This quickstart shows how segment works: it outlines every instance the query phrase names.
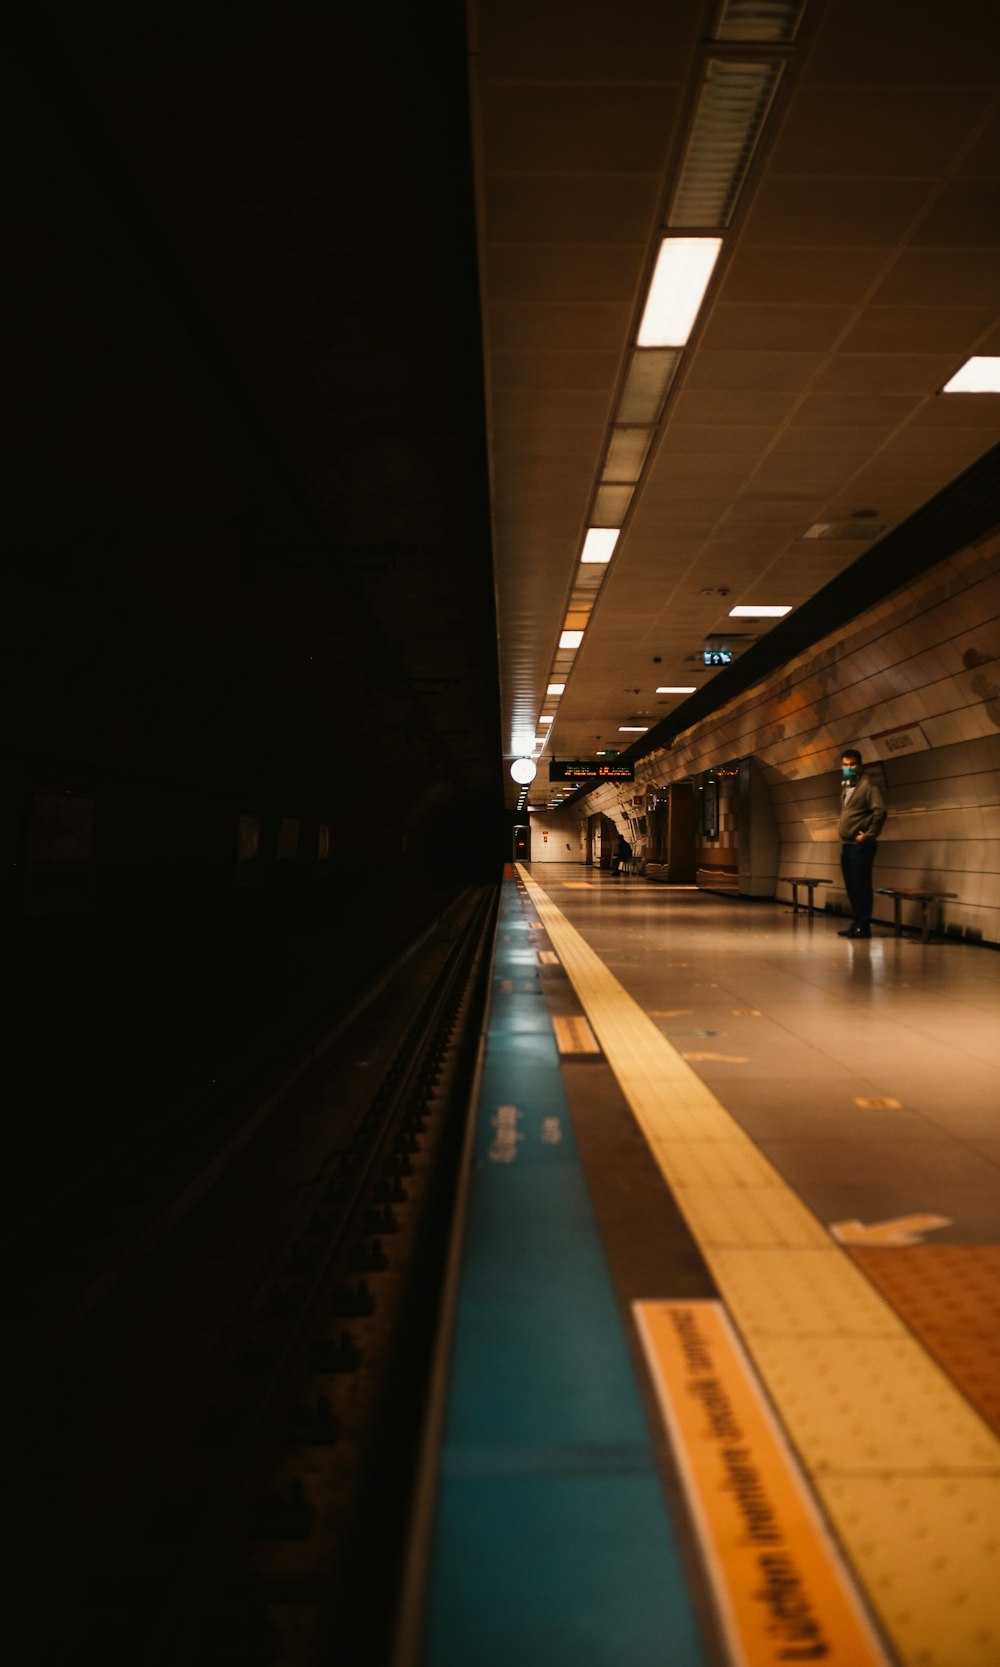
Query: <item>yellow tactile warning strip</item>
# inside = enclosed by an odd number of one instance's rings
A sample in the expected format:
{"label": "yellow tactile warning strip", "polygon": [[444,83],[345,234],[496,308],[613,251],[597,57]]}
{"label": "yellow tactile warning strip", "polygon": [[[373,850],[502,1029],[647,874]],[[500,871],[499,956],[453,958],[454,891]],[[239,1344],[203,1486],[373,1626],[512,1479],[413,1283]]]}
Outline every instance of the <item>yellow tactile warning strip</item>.
{"label": "yellow tactile warning strip", "polygon": [[553,1016],[551,1020],[558,1050],[561,1056],[600,1056],[600,1047],[586,1018],[579,1016]]}
{"label": "yellow tactile warning strip", "polygon": [[682,1480],[716,1595],[732,1661],[743,1667],[777,1667],[790,1662],[822,1661],[832,1667],[884,1667],[888,1659],[857,1597],[841,1556],[720,1303],[682,1301],[634,1303],[637,1323],[663,1414],[677,1453]]}
{"label": "yellow tactile warning strip", "polygon": [[901,1250],[853,1249],[851,1256],[958,1385],[990,1426],[1000,1435],[1000,1246],[945,1246],[923,1245]]}
{"label": "yellow tactile warning strip", "polygon": [[[1000,1659],[1000,1585],[995,1554],[1000,1532],[1000,1441],[841,1248],[536,883],[518,870],[641,1129],[697,1240],[759,1373],[900,1661],[911,1667],[996,1667]],[[992,1567],[983,1543],[994,1547]]]}

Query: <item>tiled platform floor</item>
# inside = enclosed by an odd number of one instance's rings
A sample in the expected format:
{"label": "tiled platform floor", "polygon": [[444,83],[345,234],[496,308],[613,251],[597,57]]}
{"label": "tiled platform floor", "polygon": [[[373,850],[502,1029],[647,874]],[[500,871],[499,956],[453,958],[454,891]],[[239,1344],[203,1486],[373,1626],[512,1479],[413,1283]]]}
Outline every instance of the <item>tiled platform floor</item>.
{"label": "tiled platform floor", "polygon": [[[899,1660],[925,1667],[993,1667],[1000,1658],[1000,1608],[995,1573],[1000,1527],[1000,1443],[996,1440],[990,1366],[996,1346],[996,1260],[1000,1234],[1000,954],[986,948],[881,937],[853,943],[837,937],[838,921],[794,915],[781,905],[744,902],[548,863],[525,874],[543,948],[555,947],[639,1127],[689,1226]],[[843,1250],[832,1229],[859,1222],[861,1243]]]}

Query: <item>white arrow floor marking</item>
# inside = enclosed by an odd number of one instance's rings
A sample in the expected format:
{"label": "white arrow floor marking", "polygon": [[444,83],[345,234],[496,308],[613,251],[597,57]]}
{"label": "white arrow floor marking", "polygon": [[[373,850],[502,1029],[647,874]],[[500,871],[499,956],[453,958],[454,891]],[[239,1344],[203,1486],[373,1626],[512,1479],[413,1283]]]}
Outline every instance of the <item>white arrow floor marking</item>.
{"label": "white arrow floor marking", "polygon": [[951,1219],[931,1214],[916,1214],[867,1225],[857,1220],[852,1220],[831,1224],[830,1231],[839,1242],[846,1245],[869,1246],[900,1246],[920,1243],[923,1233],[951,1226]]}

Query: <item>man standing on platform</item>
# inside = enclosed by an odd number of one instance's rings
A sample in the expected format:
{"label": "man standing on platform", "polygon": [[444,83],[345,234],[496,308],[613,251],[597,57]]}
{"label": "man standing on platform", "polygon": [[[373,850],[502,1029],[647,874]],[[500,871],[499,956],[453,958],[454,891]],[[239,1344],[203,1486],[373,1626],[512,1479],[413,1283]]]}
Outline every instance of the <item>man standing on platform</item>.
{"label": "man standing on platform", "polygon": [[846,748],[841,757],[842,790],[838,833],[842,843],[841,868],[853,915],[852,925],[838,934],[850,938],[870,938],[873,903],[873,886],[872,875],[879,833],[886,819],[887,811],[881,791],[862,769],[860,752]]}

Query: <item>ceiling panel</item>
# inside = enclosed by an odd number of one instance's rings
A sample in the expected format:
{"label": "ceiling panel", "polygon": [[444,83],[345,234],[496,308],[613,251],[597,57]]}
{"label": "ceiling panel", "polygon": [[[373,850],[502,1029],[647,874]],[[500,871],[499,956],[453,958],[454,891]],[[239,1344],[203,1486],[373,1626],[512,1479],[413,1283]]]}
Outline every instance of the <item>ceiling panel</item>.
{"label": "ceiling panel", "polygon": [[659,173],[663,167],[678,103],[677,89],[633,82],[625,86],[564,85],[529,82],[496,84],[481,81],[482,163],[484,172],[551,173]]}
{"label": "ceiling panel", "polygon": [[[997,18],[973,41],[956,41],[952,17],[914,12],[900,0],[813,0],[797,44],[786,52],[778,96],[731,221],[720,227],[720,264],[672,385],[643,475],[622,501],[623,527],[552,725],[550,747],[565,754],[601,734],[620,747],[619,726],[648,708],[653,720],[676,703],[654,694],[655,680],[706,682],[698,657],[706,632],[730,629],[729,608],[743,598],[801,605],[869,548],[862,540],[804,540],[810,524],[873,511],[892,528],[1000,437],[999,400],[952,403],[938,393],[945,378],[1000,325],[995,136],[1000,82],[983,55],[999,46]],[[660,9],[629,0],[610,13],[597,6],[475,0],[472,72],[485,337],[506,731],[537,716],[596,491],[645,291],[685,155],[685,133],[709,57],[760,59],[762,48],[712,47],[717,8],[684,0]],[[532,607],[504,608],[521,593],[545,599],[533,624]],[[700,184],[684,200],[706,200]]]}
{"label": "ceiling panel", "polygon": [[990,88],[971,89],[966,86],[938,88],[934,95],[933,121],[928,120],[926,90],[911,86],[811,86],[807,97],[795,103],[774,150],[772,165],[777,173],[840,176],[893,175],[935,178],[953,166],[990,109]]}
{"label": "ceiling panel", "polygon": [[835,246],[843,244],[886,248],[904,236],[928,202],[934,183],[925,179],[803,176],[784,176],[765,179],[750,212],[743,235],[746,244],[762,246]]}
{"label": "ceiling panel", "polygon": [[537,176],[490,174],[483,184],[492,243],[592,243],[597,225],[605,244],[640,244],[645,251],[658,204],[659,174],[581,173]]}
{"label": "ceiling panel", "polygon": [[863,300],[890,262],[893,251],[886,248],[839,247],[832,236],[818,248],[786,247],[777,259],[770,249],[739,243],[732,254],[720,285],[720,298],[725,301],[760,304],[820,305],[827,304],[856,305]]}
{"label": "ceiling panel", "polygon": [[762,420],[776,427],[792,414],[798,403],[798,397],[792,392],[743,392],[696,389],[688,390],[686,385],[671,407],[670,423],[707,425],[744,423],[757,428]]}
{"label": "ceiling panel", "polygon": [[873,303],[884,306],[905,305],[978,308],[983,307],[996,308],[1000,294],[1000,251],[990,248],[945,250],[926,248],[911,248],[901,252],[870,299]]}
{"label": "ceiling panel", "polygon": [[844,306],[769,304],[748,305],[719,302],[714,307],[702,333],[700,357],[709,352],[746,350],[788,352],[811,350],[818,352],[829,350],[851,321],[852,312]]}
{"label": "ceiling panel", "polygon": [[518,423],[494,423],[492,430],[493,453],[496,460],[527,461],[562,458],[577,458],[581,455],[596,455],[604,431],[603,424],[572,424],[558,423],[542,424],[522,422]]}
{"label": "ceiling panel", "polygon": [[867,0],[838,0],[825,8],[804,76],[807,86],[811,82],[834,82],[855,86],[909,82],[927,88],[928,120],[932,119],[931,89],[968,86],[996,88],[996,61],[987,62],[996,44],[996,20],[975,0],[951,0],[947,6],[903,4],[900,0],[884,0],[876,7]]}
{"label": "ceiling panel", "polygon": [[527,302],[571,307],[577,304],[612,303],[633,305],[646,251],[601,244],[595,225],[595,243],[580,246],[495,244],[488,246],[485,257],[484,288],[488,304],[502,302]]}
{"label": "ceiling panel", "polygon": [[822,426],[844,424],[854,427],[894,427],[914,413],[918,403],[917,398],[887,393],[871,394],[829,393],[808,394],[796,409],[794,420],[797,424]]}
{"label": "ceiling panel", "polygon": [[488,312],[486,327],[492,351],[503,351],[515,348],[526,350],[612,350],[617,354],[629,321],[629,309],[621,305],[493,305]]}
{"label": "ceiling panel", "polygon": [[953,357],[968,351],[969,344],[977,342],[990,328],[996,316],[994,306],[966,307],[946,307],[874,304],[864,309],[841,343],[841,350],[846,353],[865,353],[912,352],[915,343],[925,352],[947,352]]}
{"label": "ceiling panel", "polygon": [[971,248],[997,248],[1000,244],[1000,182],[994,169],[994,178],[958,179],[946,185],[921,220],[913,235],[913,242],[918,245],[956,245]]}
{"label": "ceiling panel", "polygon": [[495,391],[507,388],[576,390],[583,389],[607,389],[614,379],[620,361],[617,354],[584,351],[508,352],[493,352],[491,359],[491,382]]}
{"label": "ceiling panel", "polygon": [[490,401],[490,412],[494,421],[508,432],[517,425],[568,428],[579,427],[582,439],[584,433],[591,434],[597,424],[602,432],[610,410],[610,391],[598,390],[593,391],[545,388],[541,389],[509,388],[496,390]]}
{"label": "ceiling panel", "polygon": [[686,392],[711,391],[752,391],[766,393],[806,389],[824,361],[821,353],[760,352],[743,350],[731,350],[725,353],[710,351],[703,346],[694,358],[684,384]]}
{"label": "ceiling panel", "polygon": [[995,177],[1000,166],[1000,113],[994,107],[988,119],[983,123],[974,143],[970,145],[957,170],[959,177],[981,175]]}
{"label": "ceiling panel", "polygon": [[615,18],[610,18],[605,0],[545,0],[544,7],[535,0],[506,0],[502,3],[478,5],[472,10],[472,46],[481,78],[536,78],[551,82],[580,79],[593,80],[676,79],[704,18],[701,6],[631,5],[620,7]]}
{"label": "ceiling panel", "polygon": [[812,390],[817,394],[860,393],[880,396],[886,394],[909,394],[922,397],[941,386],[954,370],[954,355],[945,353],[931,354],[918,353],[862,354],[841,352],[830,359],[816,377]]}

